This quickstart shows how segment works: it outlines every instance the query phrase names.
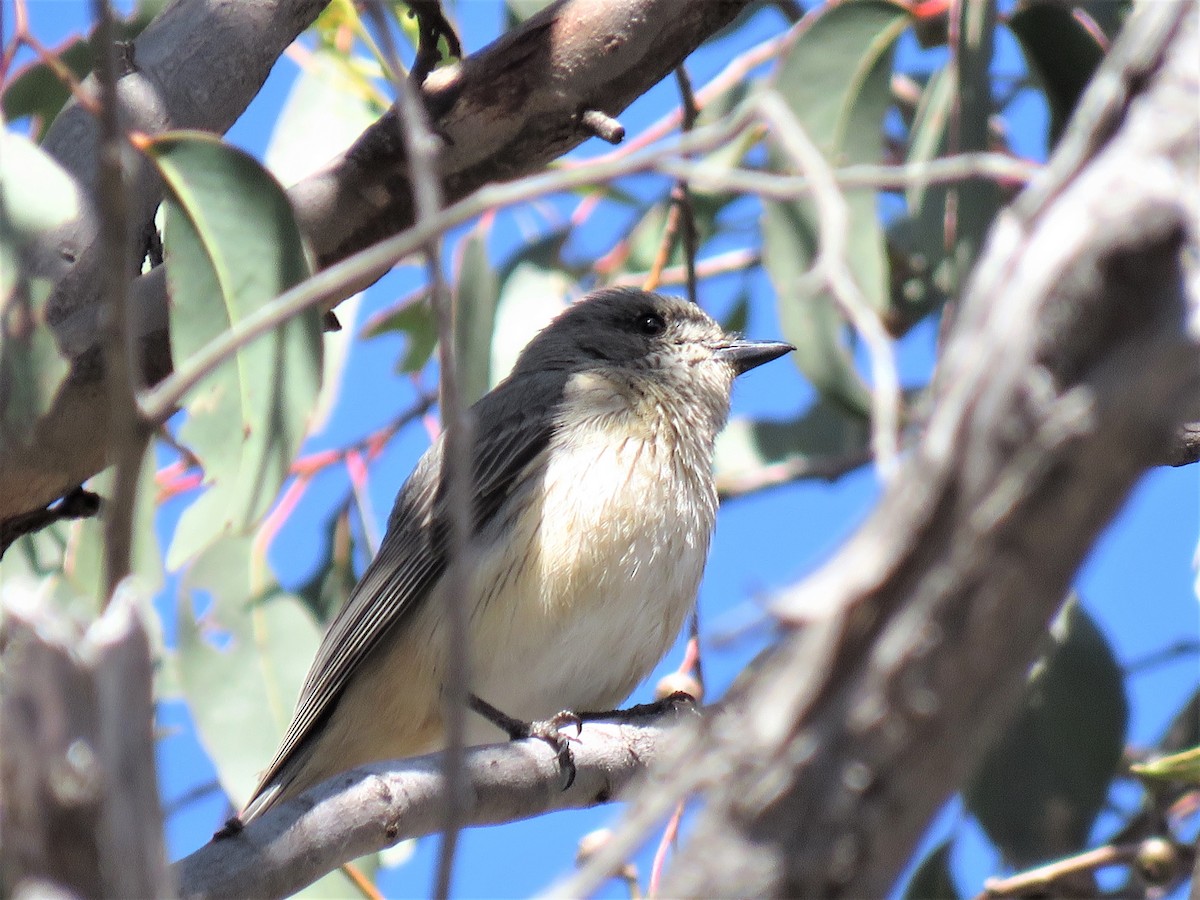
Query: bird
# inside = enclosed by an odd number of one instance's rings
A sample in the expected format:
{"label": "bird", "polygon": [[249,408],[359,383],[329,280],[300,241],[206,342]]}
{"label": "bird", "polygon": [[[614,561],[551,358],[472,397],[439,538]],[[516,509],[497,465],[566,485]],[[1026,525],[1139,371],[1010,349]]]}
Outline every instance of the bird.
{"label": "bird", "polygon": [[[696,599],[719,504],[712,471],[715,439],[728,418],[734,378],[795,348],[779,341],[751,341],[728,333],[697,305],[684,299],[633,289],[606,288],[571,304],[527,344],[506,378],[470,408],[470,534],[465,550],[471,698],[517,721],[538,722],[564,710],[613,709],[626,699],[670,649]],[[432,752],[444,744],[444,684],[450,660],[446,597],[451,513],[443,475],[445,434],[429,448],[397,495],[380,548],[323,637],[281,745],[241,814],[230,821],[238,827],[323,780],[366,763]],[[506,731],[484,716],[465,711],[467,746],[503,740]]]}

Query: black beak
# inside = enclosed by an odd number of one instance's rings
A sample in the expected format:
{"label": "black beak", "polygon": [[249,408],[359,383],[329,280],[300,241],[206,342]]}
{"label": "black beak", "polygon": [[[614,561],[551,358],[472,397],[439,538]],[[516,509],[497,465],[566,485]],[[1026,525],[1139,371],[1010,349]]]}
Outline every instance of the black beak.
{"label": "black beak", "polygon": [[718,350],[716,355],[730,364],[737,375],[743,374],[761,365],[776,359],[797,348],[787,343],[772,341],[750,341],[737,339]]}

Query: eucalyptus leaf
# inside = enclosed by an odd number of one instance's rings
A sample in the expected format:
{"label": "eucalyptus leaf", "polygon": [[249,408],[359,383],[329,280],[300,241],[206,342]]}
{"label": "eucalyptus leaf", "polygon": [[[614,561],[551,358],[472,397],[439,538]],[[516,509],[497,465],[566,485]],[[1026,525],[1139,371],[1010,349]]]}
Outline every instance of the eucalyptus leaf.
{"label": "eucalyptus leaf", "polygon": [[279,589],[261,559],[255,559],[250,538],[228,538],[211,545],[187,570],[179,592],[177,666],[179,683],[190,707],[201,740],[216,768],[220,782],[235,804],[242,805],[256,785],[259,775],[272,758],[290,720],[292,709],[320,640],[320,628],[301,599]]}
{"label": "eucalyptus leaf", "polygon": [[[146,149],[170,189],[164,237],[169,287],[172,299],[171,340],[176,359],[185,365],[190,355],[308,276],[310,268],[290,204],[278,183],[250,156],[204,133],[172,133],[155,138]],[[315,308],[292,319],[273,332],[246,345],[202,381],[185,399],[188,416],[178,437],[202,461],[207,489],[182,515],[168,554],[168,565],[175,568],[225,533],[244,533],[262,517],[274,499],[299,448],[318,397],[322,365],[321,312]]]}
{"label": "eucalyptus leaf", "polygon": [[[890,82],[895,42],[913,20],[907,7],[887,0],[861,0],[822,7],[792,45],[777,74],[776,87],[808,135],[833,166],[881,161],[884,115],[891,103]],[[819,221],[813,201],[806,199],[793,202],[766,201],[763,222],[764,264],[776,292],[783,335],[797,347],[796,363],[817,388],[857,412],[869,408],[869,392],[854,368],[852,355],[843,343],[844,324],[833,297],[824,289],[810,290],[801,279],[813,263],[819,246]],[[891,296],[886,250],[874,191],[863,189],[844,193],[849,215],[845,261],[868,303],[882,314],[887,311]],[[771,169],[792,172],[795,163],[774,145],[769,156]]]}
{"label": "eucalyptus leaf", "polygon": [[1129,713],[1122,672],[1105,637],[1076,599],[1070,599],[1051,628],[1051,648],[1032,670],[1022,708],[1001,739],[991,748],[964,795],[967,806],[1008,862],[1020,868],[1083,849],[1096,817],[1103,808],[1113,779],[1120,769]]}
{"label": "eucalyptus leaf", "polygon": [[454,293],[455,325],[455,353],[460,399],[464,406],[472,404],[486,393],[492,384],[491,373],[491,350],[499,288],[497,276],[487,257],[487,230],[478,226],[463,239]]}

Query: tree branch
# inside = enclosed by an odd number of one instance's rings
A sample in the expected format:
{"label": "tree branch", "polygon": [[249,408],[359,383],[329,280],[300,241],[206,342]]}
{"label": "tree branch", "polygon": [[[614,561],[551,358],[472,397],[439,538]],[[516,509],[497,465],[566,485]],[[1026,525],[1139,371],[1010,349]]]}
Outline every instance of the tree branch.
{"label": "tree branch", "polygon": [[[744,8],[748,0],[559,0],[476,54],[430,74],[421,90],[434,130],[446,143],[438,161],[445,203],[453,203],[487,183],[535,172],[592,135],[580,118],[589,108],[616,116]],[[223,133],[251,99],[279,54],[324,5],[318,0],[277,0],[250,4],[174,4],[134,43],[135,72],[119,81],[125,126],[153,134],[168,128],[189,126]],[[95,248],[98,230],[90,208],[78,221],[41,245],[36,273],[57,283],[52,305],[64,347],[75,363],[72,375],[33,440],[37,453],[17,447],[0,447],[0,520],[41,507],[104,466],[110,440],[108,419],[96,408],[104,366],[93,350],[96,336]],[[289,192],[299,222],[324,267],[414,224],[405,154],[394,107],[327,169],[295,185]],[[136,280],[130,314],[139,329],[149,384],[170,371],[165,278],[153,272]],[[57,119],[45,144],[86,188],[94,185],[96,131],[94,122],[76,106]],[[131,191],[134,233],[153,216],[161,191],[144,162],[136,162]],[[380,276],[377,271],[339,295],[348,296]]]}
{"label": "tree branch", "polygon": [[[394,763],[375,764],[348,772],[272,809],[232,837],[212,842],[181,861],[174,867],[182,896],[190,898],[245,897],[281,897],[295,892],[341,864],[407,839],[436,833],[443,825],[447,793],[440,753]],[[538,739],[467,749],[464,759],[465,793],[464,825],[483,825],[518,820],[561,809],[584,808],[613,800],[658,756],[677,716],[676,712],[628,723],[587,723],[577,741],[571,741],[577,776],[568,791],[561,790],[561,773],[555,751]]]}
{"label": "tree branch", "polygon": [[1141,5],[1084,100],[1059,154],[1025,194],[997,220],[965,299],[936,379],[934,411],[926,431],[869,521],[830,563],[775,608],[788,635],[701,725],[699,737],[663,760],[663,781],[636,799],[628,815],[636,827],[619,830],[591,868],[555,890],[555,896],[584,896],[640,838],[647,823],[685,793],[707,786],[704,805],[663,889],[666,896],[884,896],[892,887],[931,816],[962,783],[1016,706],[1043,633],[1089,548],[1144,469],[1156,462],[1179,424],[1200,412],[1200,358],[1196,344],[1197,296],[1180,247],[1196,240],[1200,190],[1200,53],[1196,7],[1189,2]]}

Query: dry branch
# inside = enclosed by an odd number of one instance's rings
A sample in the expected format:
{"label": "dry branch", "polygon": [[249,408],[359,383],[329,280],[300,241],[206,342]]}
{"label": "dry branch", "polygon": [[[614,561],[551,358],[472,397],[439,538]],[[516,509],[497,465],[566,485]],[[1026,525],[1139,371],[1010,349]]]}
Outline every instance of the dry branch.
{"label": "dry branch", "polygon": [[151,660],[148,640],[129,590],[119,589],[104,614],[82,635],[33,584],[11,583],[0,593],[0,666],[5,680],[0,712],[4,759],[0,772],[0,841],[5,853],[0,876],[0,894],[17,897],[25,888],[42,897],[46,890],[79,897],[161,897],[170,895],[162,843],[162,819],[157,791],[152,731]]}
{"label": "dry branch", "polygon": [[[443,827],[446,793],[440,754],[392,763],[377,764],[350,771],[270,810],[235,836],[210,843],[175,866],[182,896],[200,898],[237,897],[281,897],[296,891],[342,864],[409,838],[431,834]],[[471,749],[465,754],[464,824],[483,825],[517,820],[560,809],[581,808],[610,801],[657,757],[675,714],[668,713],[633,724],[586,723],[578,742],[571,742],[577,772],[573,785],[564,792],[554,749],[538,739]]]}

